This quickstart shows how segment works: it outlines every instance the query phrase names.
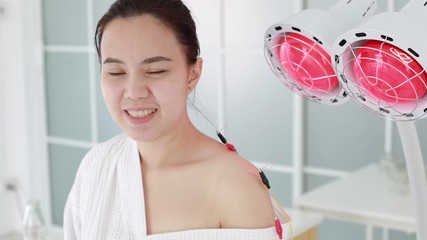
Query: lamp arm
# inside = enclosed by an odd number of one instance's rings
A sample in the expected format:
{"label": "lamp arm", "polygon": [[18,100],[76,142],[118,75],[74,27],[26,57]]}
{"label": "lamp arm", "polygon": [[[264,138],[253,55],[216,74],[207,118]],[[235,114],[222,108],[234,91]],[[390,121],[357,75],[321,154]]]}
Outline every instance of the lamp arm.
{"label": "lamp arm", "polygon": [[417,231],[417,240],[423,240],[427,239],[427,183],[424,166],[424,162],[422,156],[418,136],[414,122],[406,121],[407,122],[398,121],[397,124],[403,149],[407,167],[412,198],[415,208],[414,207]]}

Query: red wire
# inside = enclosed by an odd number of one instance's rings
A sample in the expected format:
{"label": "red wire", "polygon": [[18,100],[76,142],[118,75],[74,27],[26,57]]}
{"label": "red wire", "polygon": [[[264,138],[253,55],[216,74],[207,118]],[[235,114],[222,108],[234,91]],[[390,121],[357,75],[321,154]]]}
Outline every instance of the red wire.
{"label": "red wire", "polygon": [[282,240],[283,232],[282,226],[280,220],[277,218],[275,221],[275,223],[276,231],[278,235],[280,240]]}
{"label": "red wire", "polygon": [[232,151],[236,152],[236,148],[234,147],[235,146],[229,143],[226,144],[226,145],[229,150]]}

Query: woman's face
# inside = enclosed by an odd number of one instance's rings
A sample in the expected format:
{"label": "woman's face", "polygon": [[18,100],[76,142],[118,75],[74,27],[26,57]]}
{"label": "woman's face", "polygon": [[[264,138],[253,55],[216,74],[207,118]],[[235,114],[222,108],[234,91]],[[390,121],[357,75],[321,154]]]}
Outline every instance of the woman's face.
{"label": "woman's face", "polygon": [[155,140],[164,135],[178,130],[188,119],[186,108],[186,97],[194,88],[199,78],[202,64],[200,60],[192,66],[188,65],[182,48],[176,38],[175,33],[155,18],[148,16],[140,16],[131,18],[118,18],[107,24],[104,31],[101,45],[102,85],[102,91],[108,110],[117,124],[132,138],[138,141],[147,142]]}

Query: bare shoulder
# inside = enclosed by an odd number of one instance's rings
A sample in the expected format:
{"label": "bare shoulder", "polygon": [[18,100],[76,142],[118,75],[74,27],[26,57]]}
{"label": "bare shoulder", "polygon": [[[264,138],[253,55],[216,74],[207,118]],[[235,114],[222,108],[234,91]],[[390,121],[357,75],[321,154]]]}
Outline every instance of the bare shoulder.
{"label": "bare shoulder", "polygon": [[222,155],[220,161],[224,167],[220,175],[217,188],[217,201],[220,212],[220,224],[222,228],[264,228],[274,226],[274,213],[269,193],[267,188],[262,182],[258,169],[250,162],[234,153],[229,152]]}

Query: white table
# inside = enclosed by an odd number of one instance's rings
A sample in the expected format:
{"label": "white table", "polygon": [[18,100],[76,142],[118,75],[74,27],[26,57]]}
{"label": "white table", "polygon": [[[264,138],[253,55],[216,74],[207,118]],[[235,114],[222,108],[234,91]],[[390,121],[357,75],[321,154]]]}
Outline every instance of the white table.
{"label": "white table", "polygon": [[405,186],[406,190],[399,192],[391,185],[392,181],[380,167],[378,163],[374,163],[365,167],[346,177],[327,184],[302,195],[296,202],[296,207],[320,213],[326,218],[352,222],[391,229],[399,230],[411,233],[416,231],[415,218],[412,199],[410,195],[409,186]]}
{"label": "white table", "polygon": [[323,221],[323,217],[318,213],[308,211],[299,209],[287,209],[285,210],[292,220],[292,228],[294,237],[302,237],[299,239],[305,239],[303,236],[308,232],[313,231],[311,230],[315,229],[317,235],[317,226]]}

